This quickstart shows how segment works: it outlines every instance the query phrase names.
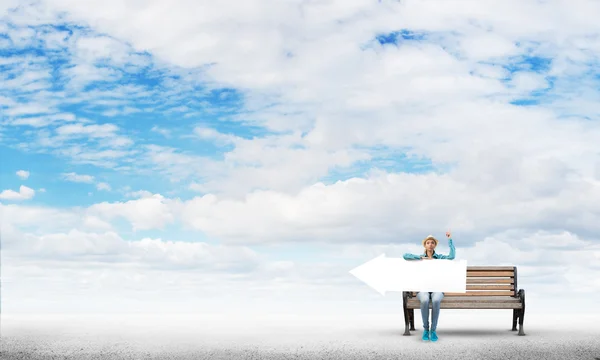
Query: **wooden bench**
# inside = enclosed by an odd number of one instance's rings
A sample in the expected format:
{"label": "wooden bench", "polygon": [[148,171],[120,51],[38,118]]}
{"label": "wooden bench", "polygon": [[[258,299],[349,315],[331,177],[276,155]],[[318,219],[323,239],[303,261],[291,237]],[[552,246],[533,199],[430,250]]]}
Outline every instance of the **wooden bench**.
{"label": "wooden bench", "polygon": [[[523,328],[523,322],[525,310],[525,291],[517,288],[517,268],[512,266],[467,266],[467,278],[466,293],[445,293],[440,305],[441,309],[513,309],[512,331],[517,331],[517,319],[519,324],[518,335],[525,335]],[[415,309],[420,309],[420,300],[416,298],[417,292],[403,291],[403,303],[405,323],[405,331],[403,335],[410,335],[410,331],[414,331],[414,317]],[[430,301],[430,310],[432,305]]]}

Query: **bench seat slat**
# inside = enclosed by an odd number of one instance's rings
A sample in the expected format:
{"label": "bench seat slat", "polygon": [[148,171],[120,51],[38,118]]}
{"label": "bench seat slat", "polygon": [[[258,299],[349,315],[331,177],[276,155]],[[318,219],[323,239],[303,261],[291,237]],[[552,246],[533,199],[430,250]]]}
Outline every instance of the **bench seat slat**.
{"label": "bench seat slat", "polygon": [[[502,303],[480,302],[463,302],[445,303],[441,302],[440,307],[442,309],[521,309],[523,304],[514,302],[510,303]],[[408,309],[420,309],[420,304],[410,304],[407,305]],[[433,306],[430,304],[430,310]]]}
{"label": "bench seat slat", "polygon": [[514,267],[512,266],[467,266],[467,270],[470,271],[514,271]]}
{"label": "bench seat slat", "polygon": [[497,277],[514,277],[514,272],[512,271],[473,271],[467,270],[467,277],[488,277],[492,278]]}
{"label": "bench seat slat", "polygon": [[467,291],[472,290],[505,290],[512,291],[515,287],[511,285],[470,285],[468,283],[466,287]]}
{"label": "bench seat slat", "polygon": [[465,293],[445,292],[444,295],[447,296],[511,296],[515,295],[513,291],[468,291]]}
{"label": "bench seat slat", "polygon": [[514,284],[514,280],[513,278],[507,279],[496,278],[492,279],[474,278],[467,278],[467,284]]}
{"label": "bench seat slat", "polygon": [[[464,293],[448,292],[444,293],[445,298],[450,297],[454,297],[469,296],[469,297],[476,296],[474,297],[483,296],[514,296],[517,294],[513,291],[496,291],[472,290]],[[418,293],[414,291],[411,296],[416,297]]]}
{"label": "bench seat slat", "polygon": [[[492,303],[505,302],[520,302],[520,299],[515,297],[509,296],[498,297],[492,296],[471,297],[465,296],[457,297],[445,297],[442,299],[442,303],[459,302],[488,302]],[[408,303],[412,303],[419,304],[419,299],[415,298],[408,299]]]}
{"label": "bench seat slat", "polygon": [[[442,309],[520,309],[522,306],[520,299],[512,297],[466,297],[458,297],[444,298],[440,305]],[[420,300],[412,298],[407,301],[407,307],[410,309],[420,309]],[[432,308],[432,304],[430,304],[430,308]]]}
{"label": "bench seat slat", "polygon": [[[444,293],[444,299],[451,297],[472,296],[476,297],[481,296],[514,296],[516,295],[514,291],[484,291],[472,290],[465,293],[449,293],[451,292]],[[417,292],[413,292],[413,297],[417,296]]]}
{"label": "bench seat slat", "polygon": [[[450,296],[458,296],[455,294],[466,294],[466,296],[481,295],[490,291],[494,292],[490,295],[507,295],[509,296],[514,295],[514,289],[512,285],[466,285],[467,291],[466,293],[445,293],[445,295]],[[413,296],[417,296],[417,292],[413,292]]]}

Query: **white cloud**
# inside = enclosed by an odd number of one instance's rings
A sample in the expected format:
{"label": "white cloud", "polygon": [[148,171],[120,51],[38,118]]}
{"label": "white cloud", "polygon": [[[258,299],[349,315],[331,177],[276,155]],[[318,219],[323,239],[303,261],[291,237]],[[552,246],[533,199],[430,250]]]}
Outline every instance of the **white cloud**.
{"label": "white cloud", "polygon": [[[222,142],[235,143],[235,148],[225,154],[224,161],[220,162],[206,159],[196,160],[190,158],[186,162],[193,163],[194,168],[187,167],[180,169],[182,176],[205,180],[203,184],[195,184],[194,189],[240,197],[255,189],[268,189],[290,193],[298,192],[307,184],[313,183],[329,173],[330,169],[348,167],[357,161],[368,160],[372,157],[368,150],[340,149],[328,149],[317,146],[312,146],[298,134],[250,139],[234,138],[211,130],[203,132],[205,137]],[[169,161],[170,168],[179,169],[178,164],[174,161]],[[165,152],[160,156],[166,156]]]}
{"label": "white cloud", "polygon": [[35,190],[23,185],[21,185],[18,192],[10,189],[4,190],[0,193],[0,199],[4,200],[15,201],[28,200],[33,198],[35,194]]}
{"label": "white cloud", "polygon": [[108,222],[103,220],[96,216],[90,215],[86,215],[84,219],[83,220],[83,228],[85,229],[96,230],[113,230],[113,226]]}
{"label": "white cloud", "polygon": [[[5,107],[13,106],[17,103],[12,99],[4,96],[0,96],[0,106]],[[0,63],[1,64],[2,64],[1,60]]]}
{"label": "white cloud", "polygon": [[[129,155],[133,155],[132,151],[126,149],[122,150],[109,149],[100,149],[92,147],[82,146],[78,144],[74,144],[70,146],[65,146],[56,150],[55,154],[57,155],[66,157],[75,164],[90,164],[95,166],[113,168],[113,169],[119,166],[119,160]],[[111,138],[108,143],[112,142],[115,138]]]}
{"label": "white cloud", "polygon": [[117,58],[127,54],[129,49],[121,42],[106,36],[99,36],[97,37],[80,37],[77,41],[76,46],[77,52],[76,56],[83,58],[87,62],[94,63],[100,60],[114,60]]}
{"label": "white cloud", "polygon": [[118,127],[112,124],[93,125],[73,124],[71,125],[65,125],[61,126],[56,129],[56,133],[61,136],[67,137],[72,136],[83,136],[95,138],[112,137],[118,129]]}
{"label": "white cloud", "polygon": [[168,138],[169,137],[171,136],[171,131],[168,129],[162,128],[158,126],[153,126],[151,130],[152,131],[160,134]]}
{"label": "white cloud", "polygon": [[[14,204],[4,205],[0,203],[0,211],[3,216],[3,225],[26,229],[34,229],[40,234],[63,231],[66,229],[77,229],[83,231],[105,230],[108,223],[104,222],[100,223],[98,220],[94,219],[93,214],[82,214],[81,210],[76,208],[72,209],[60,209],[47,206],[29,206]],[[88,227],[86,223],[101,225]],[[89,217],[82,218],[84,215]]]}
{"label": "white cloud", "polygon": [[25,170],[18,170],[16,173],[16,175],[20,178],[24,180],[28,178],[30,174],[30,172]]}
{"label": "white cloud", "polygon": [[33,117],[23,117],[14,119],[10,121],[10,124],[15,125],[24,125],[31,126],[37,128],[45,127],[52,124],[59,122],[70,122],[75,121],[75,116],[70,113],[61,113],[57,114],[40,117],[39,116]]}
{"label": "white cloud", "polygon": [[97,184],[96,187],[98,190],[109,191],[111,190],[111,186],[107,183],[103,182],[101,182]]}
{"label": "white cloud", "polygon": [[55,263],[55,259],[70,259],[78,262],[77,266],[86,266],[86,261],[97,261],[101,263],[132,266],[137,267],[141,270],[155,268],[174,270],[178,268],[209,269],[213,271],[221,271],[230,268],[237,269],[257,266],[258,255],[248,248],[236,246],[214,246],[200,242],[177,242],[146,238],[135,241],[126,241],[113,231],[99,232],[87,232],[73,229],[66,232],[50,233],[39,235],[28,233],[22,233],[13,230],[9,235],[21,237],[19,243],[10,248],[10,256],[46,262],[50,265],[61,267],[61,263]]}
{"label": "white cloud", "polygon": [[96,204],[89,208],[88,212],[101,218],[111,220],[115,218],[123,218],[131,223],[133,230],[161,229],[175,220],[174,209],[170,206],[174,201],[169,200],[158,194],[150,197],[144,197],[140,199],[127,201],[128,202],[109,203],[105,202]]}
{"label": "white cloud", "polygon": [[7,111],[6,110],[6,115],[12,116],[31,115],[41,114],[51,112],[53,112],[54,109],[48,106],[39,104],[21,103],[20,104],[13,106]]}
{"label": "white cloud", "polygon": [[82,174],[79,174],[72,172],[68,173],[63,173],[63,178],[68,181],[82,183],[92,183],[94,180],[94,176]]}
{"label": "white cloud", "polygon": [[197,126],[199,127],[194,128],[194,133],[201,139],[212,140],[220,144],[225,144],[234,143],[238,137],[226,134],[221,133],[214,129],[202,126]]}
{"label": "white cloud", "polygon": [[[29,71],[23,72],[18,76],[13,79],[8,80],[1,86],[4,88],[18,88],[23,89],[29,86],[34,85],[39,85],[40,87],[35,89],[44,89],[49,86],[49,81],[51,78],[51,74],[49,68],[34,68]],[[29,89],[34,91],[34,87]]]}
{"label": "white cloud", "polygon": [[66,31],[58,31],[54,32],[47,32],[43,34],[37,34],[44,42],[46,48],[54,50],[60,50],[67,49],[69,45],[68,41],[70,34]]}
{"label": "white cloud", "polygon": [[35,36],[35,30],[30,28],[19,28],[10,30],[8,34],[14,46],[18,48],[22,48],[26,47],[31,44]]}
{"label": "white cloud", "polygon": [[548,84],[543,75],[534,74],[528,73],[518,73],[513,76],[512,81],[514,85],[519,91],[526,92],[533,92],[531,91],[547,88]]}
{"label": "white cloud", "polygon": [[210,176],[217,176],[223,172],[222,168],[217,162],[204,157],[193,154],[189,152],[182,152],[175,148],[155,145],[149,145],[144,147],[144,152],[142,156],[141,162],[150,165],[155,173],[159,173],[173,182],[178,182],[183,180],[192,176],[197,176],[200,174],[210,174]]}
{"label": "white cloud", "polygon": [[64,71],[64,75],[70,79],[69,86],[71,86],[71,90],[76,91],[81,90],[90,83],[97,81],[118,81],[122,76],[120,72],[111,68],[94,66],[87,64],[78,64],[69,68]]}
{"label": "white cloud", "polygon": [[11,43],[10,39],[4,38],[0,38],[0,47],[5,48],[6,48],[10,47],[12,43]]}
{"label": "white cloud", "polygon": [[[145,190],[141,190],[137,191],[131,191],[126,193],[127,198],[128,197],[141,198],[149,198],[154,196],[155,195],[150,192]],[[130,189],[125,189],[128,190]]]}
{"label": "white cloud", "polygon": [[188,189],[192,190],[193,191],[200,192],[204,192],[205,191],[205,187],[201,184],[193,182],[189,184]]}
{"label": "white cloud", "polygon": [[461,44],[461,49],[469,59],[478,60],[486,60],[494,58],[503,58],[519,54],[519,50],[513,41],[508,38],[492,32],[484,32],[486,33],[475,34],[465,39]]}
{"label": "white cloud", "polygon": [[[278,243],[310,240],[315,242],[332,243],[356,242],[381,243],[398,241],[398,236],[418,237],[436,228],[452,228],[470,243],[502,229],[569,229],[576,233],[587,234],[599,230],[586,214],[599,211],[593,199],[600,193],[600,183],[573,179],[557,186],[541,187],[538,178],[513,180],[521,183],[519,189],[508,184],[491,192],[488,185],[472,188],[475,194],[465,199],[464,192],[465,185],[448,176],[408,175],[389,175],[381,174],[365,179],[358,179],[327,185],[315,185],[294,196],[271,191],[258,191],[247,195],[244,199],[221,197],[209,194],[186,201],[170,199],[144,191],[129,194],[139,199],[123,202],[95,204],[87,211],[108,222],[121,218],[128,220],[134,230],[163,228],[167,225],[181,223],[201,231],[207,235],[225,242],[242,243]],[[540,179],[559,178],[558,172],[541,173]],[[427,194],[428,201],[420,194]],[[502,219],[501,225],[495,219]]]}
{"label": "white cloud", "polygon": [[[600,196],[600,182],[590,183],[585,180],[567,180],[559,171],[540,174],[539,178],[518,177],[514,170],[510,170],[513,183],[500,184],[506,179],[496,179],[499,185],[477,184],[478,181],[487,182],[486,178],[470,181],[471,185],[446,175],[383,174],[364,179],[354,179],[329,185],[319,184],[306,188],[295,196],[272,191],[259,191],[247,194],[243,199],[220,197],[209,194],[181,203],[181,216],[184,223],[224,241],[255,242],[278,242],[311,240],[326,242],[395,242],[399,233],[414,236],[430,232],[432,228],[450,227],[472,239],[502,228],[528,228],[532,229],[554,227],[586,232],[600,230],[585,214],[598,212],[598,206],[591,199]],[[547,183],[541,179],[555,178],[557,182]],[[470,185],[469,196],[465,196],[466,187]]]}

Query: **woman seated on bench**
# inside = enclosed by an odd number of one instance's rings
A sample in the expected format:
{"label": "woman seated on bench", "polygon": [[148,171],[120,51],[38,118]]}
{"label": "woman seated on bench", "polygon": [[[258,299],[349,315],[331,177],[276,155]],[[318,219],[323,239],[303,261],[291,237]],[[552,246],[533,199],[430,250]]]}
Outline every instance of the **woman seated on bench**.
{"label": "woman seated on bench", "polygon": [[[436,331],[440,310],[440,304],[444,296],[444,292],[419,292],[417,297],[420,301],[424,331],[422,339],[425,341],[430,340],[437,341],[438,337]],[[438,244],[438,240],[431,235],[425,238],[422,242],[425,249],[424,253],[420,255],[405,253],[403,257],[408,260],[454,259],[455,257],[455,248],[452,240],[450,231],[445,233],[449,240],[450,255],[436,254],[435,249]],[[431,330],[429,327],[429,307],[430,297],[431,295],[432,309],[432,315]]]}

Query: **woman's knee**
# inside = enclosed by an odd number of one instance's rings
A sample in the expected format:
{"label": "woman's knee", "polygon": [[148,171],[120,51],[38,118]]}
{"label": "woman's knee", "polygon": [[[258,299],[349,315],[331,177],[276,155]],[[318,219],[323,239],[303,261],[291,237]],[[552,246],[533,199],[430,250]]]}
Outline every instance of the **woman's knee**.
{"label": "woman's knee", "polygon": [[429,293],[425,292],[419,292],[417,295],[417,297],[420,301],[421,303],[430,301],[429,300]]}
{"label": "woman's knee", "polygon": [[432,295],[432,302],[436,303],[440,303],[444,297],[444,294],[441,292],[434,292]]}

